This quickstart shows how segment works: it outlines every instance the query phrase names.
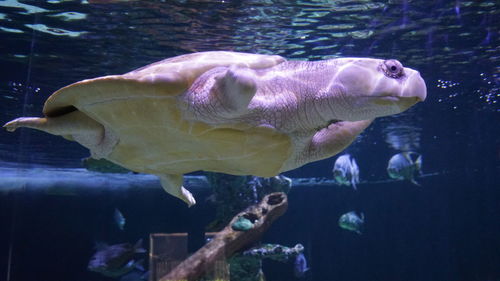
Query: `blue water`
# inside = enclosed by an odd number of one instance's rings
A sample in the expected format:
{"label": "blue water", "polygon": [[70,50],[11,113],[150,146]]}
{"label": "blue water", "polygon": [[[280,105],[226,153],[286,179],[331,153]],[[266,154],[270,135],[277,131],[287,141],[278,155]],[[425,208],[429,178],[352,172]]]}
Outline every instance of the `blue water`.
{"label": "blue water", "polygon": [[[291,246],[302,242],[311,269],[302,280],[333,281],[365,280],[480,281],[500,280],[500,50],[499,29],[500,7],[496,1],[262,1],[7,1],[0,1],[0,124],[20,116],[40,116],[44,101],[54,91],[73,82],[92,77],[123,73],[164,58],[197,51],[228,50],[280,55],[289,59],[314,60],[348,56],[398,59],[406,66],[419,70],[427,85],[428,99],[401,114],[377,119],[346,151],[355,157],[361,170],[358,191],[332,184],[312,184],[293,187],[289,194],[289,209],[269,230],[261,241]],[[0,280],[112,280],[85,270],[96,241],[133,242],[154,232],[188,232],[198,238],[215,215],[215,206],[204,200],[211,190],[202,188],[195,193],[200,204],[188,210],[179,200],[165,194],[158,187],[142,189],[123,183],[141,181],[141,175],[105,180],[84,171],[61,177],[60,170],[82,169],[81,159],[88,156],[88,151],[77,144],[58,137],[32,130],[10,133],[0,130],[0,257]],[[417,178],[420,188],[405,181],[389,180],[386,171],[387,162],[392,155],[409,149],[423,155],[423,177]],[[331,178],[334,157],[285,173],[290,178]],[[365,213],[366,221],[362,236],[339,228],[338,216],[353,210]],[[295,280],[291,264],[265,261],[263,267],[267,280]],[[120,231],[112,224],[112,213],[117,206],[127,218],[126,231]],[[192,250],[200,246],[199,239],[193,239]],[[64,187],[69,179],[73,180],[73,186]]]}

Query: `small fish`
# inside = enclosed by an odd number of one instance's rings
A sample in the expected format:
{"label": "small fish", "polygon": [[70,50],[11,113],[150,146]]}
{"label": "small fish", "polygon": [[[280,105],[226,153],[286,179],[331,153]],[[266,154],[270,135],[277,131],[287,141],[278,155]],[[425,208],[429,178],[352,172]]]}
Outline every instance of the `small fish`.
{"label": "small fish", "polygon": [[142,246],[142,238],[134,245],[129,244],[131,243],[115,244],[116,245],[97,244],[97,251],[90,260],[88,266],[88,270],[99,273],[108,277],[119,277],[131,271],[136,268],[144,270],[142,269],[141,262],[137,262],[133,259],[136,254],[145,253],[146,251]]}
{"label": "small fish", "polygon": [[421,174],[422,164],[422,156],[415,152],[403,152],[393,155],[388,163],[387,171],[389,176],[394,179],[404,180],[408,180],[419,187],[421,185],[416,181],[414,177],[417,172]]}
{"label": "small fish", "polygon": [[340,216],[338,223],[341,228],[351,231],[355,232],[358,234],[362,234],[361,230],[363,226],[364,222],[364,215],[365,214],[361,213],[361,216],[358,216],[355,211],[351,211]]}
{"label": "small fish", "polygon": [[307,262],[305,257],[301,252],[298,256],[297,254],[294,264],[294,273],[295,277],[299,278],[304,277],[306,272],[311,268],[307,267]]}
{"label": "small fish", "polygon": [[114,213],[114,220],[117,226],[120,230],[124,230],[124,225],[125,227],[126,220],[122,213],[121,213],[119,209],[115,208]]}
{"label": "small fish", "polygon": [[347,185],[347,186],[351,185],[355,191],[357,189],[356,184],[360,183],[359,182],[359,168],[354,158],[348,154],[344,154],[337,158],[336,162],[335,160],[333,171],[332,169],[334,179],[341,185]]}

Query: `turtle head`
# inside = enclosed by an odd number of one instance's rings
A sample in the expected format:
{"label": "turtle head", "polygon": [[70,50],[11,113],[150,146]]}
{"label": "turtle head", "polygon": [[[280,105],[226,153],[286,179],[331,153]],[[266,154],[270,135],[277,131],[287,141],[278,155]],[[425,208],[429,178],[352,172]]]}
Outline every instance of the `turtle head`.
{"label": "turtle head", "polygon": [[353,121],[363,120],[400,113],[406,110],[418,102],[425,100],[427,92],[425,83],[418,71],[404,67],[399,61],[391,59],[387,60],[364,58],[342,58],[335,60],[337,70],[333,82],[336,85],[341,88],[340,99],[333,103],[333,109],[338,120]]}

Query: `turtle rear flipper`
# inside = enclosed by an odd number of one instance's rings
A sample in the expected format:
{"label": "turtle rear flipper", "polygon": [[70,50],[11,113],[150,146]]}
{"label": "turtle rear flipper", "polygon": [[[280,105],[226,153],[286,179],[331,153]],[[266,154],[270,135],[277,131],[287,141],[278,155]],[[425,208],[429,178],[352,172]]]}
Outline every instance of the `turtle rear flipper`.
{"label": "turtle rear flipper", "polygon": [[78,142],[89,149],[93,158],[99,159],[105,157],[111,152],[118,141],[111,132],[105,129],[104,126],[80,111],[76,110],[69,113],[56,117],[45,117],[41,118],[35,117],[21,117],[6,123],[3,127],[12,132],[18,128],[25,127],[40,130],[55,135],[59,135]]}
{"label": "turtle rear flipper", "polygon": [[166,192],[182,200],[187,203],[189,208],[190,207],[197,203],[196,202],[192,194],[187,189],[182,186],[183,180],[183,175],[171,175],[166,174],[166,175],[159,175],[161,185]]}

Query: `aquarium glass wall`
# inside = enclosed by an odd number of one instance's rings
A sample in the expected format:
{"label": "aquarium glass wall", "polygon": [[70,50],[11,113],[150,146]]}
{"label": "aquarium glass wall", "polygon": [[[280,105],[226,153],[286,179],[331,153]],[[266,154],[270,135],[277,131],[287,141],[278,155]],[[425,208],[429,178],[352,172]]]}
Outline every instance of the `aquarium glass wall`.
{"label": "aquarium glass wall", "polygon": [[500,281],[500,5],[498,1],[348,0],[178,0],[156,1],[112,0],[0,0],[0,125],[0,216],[0,281],[168,280],[167,273],[178,265],[187,268],[185,280],[352,281]]}

